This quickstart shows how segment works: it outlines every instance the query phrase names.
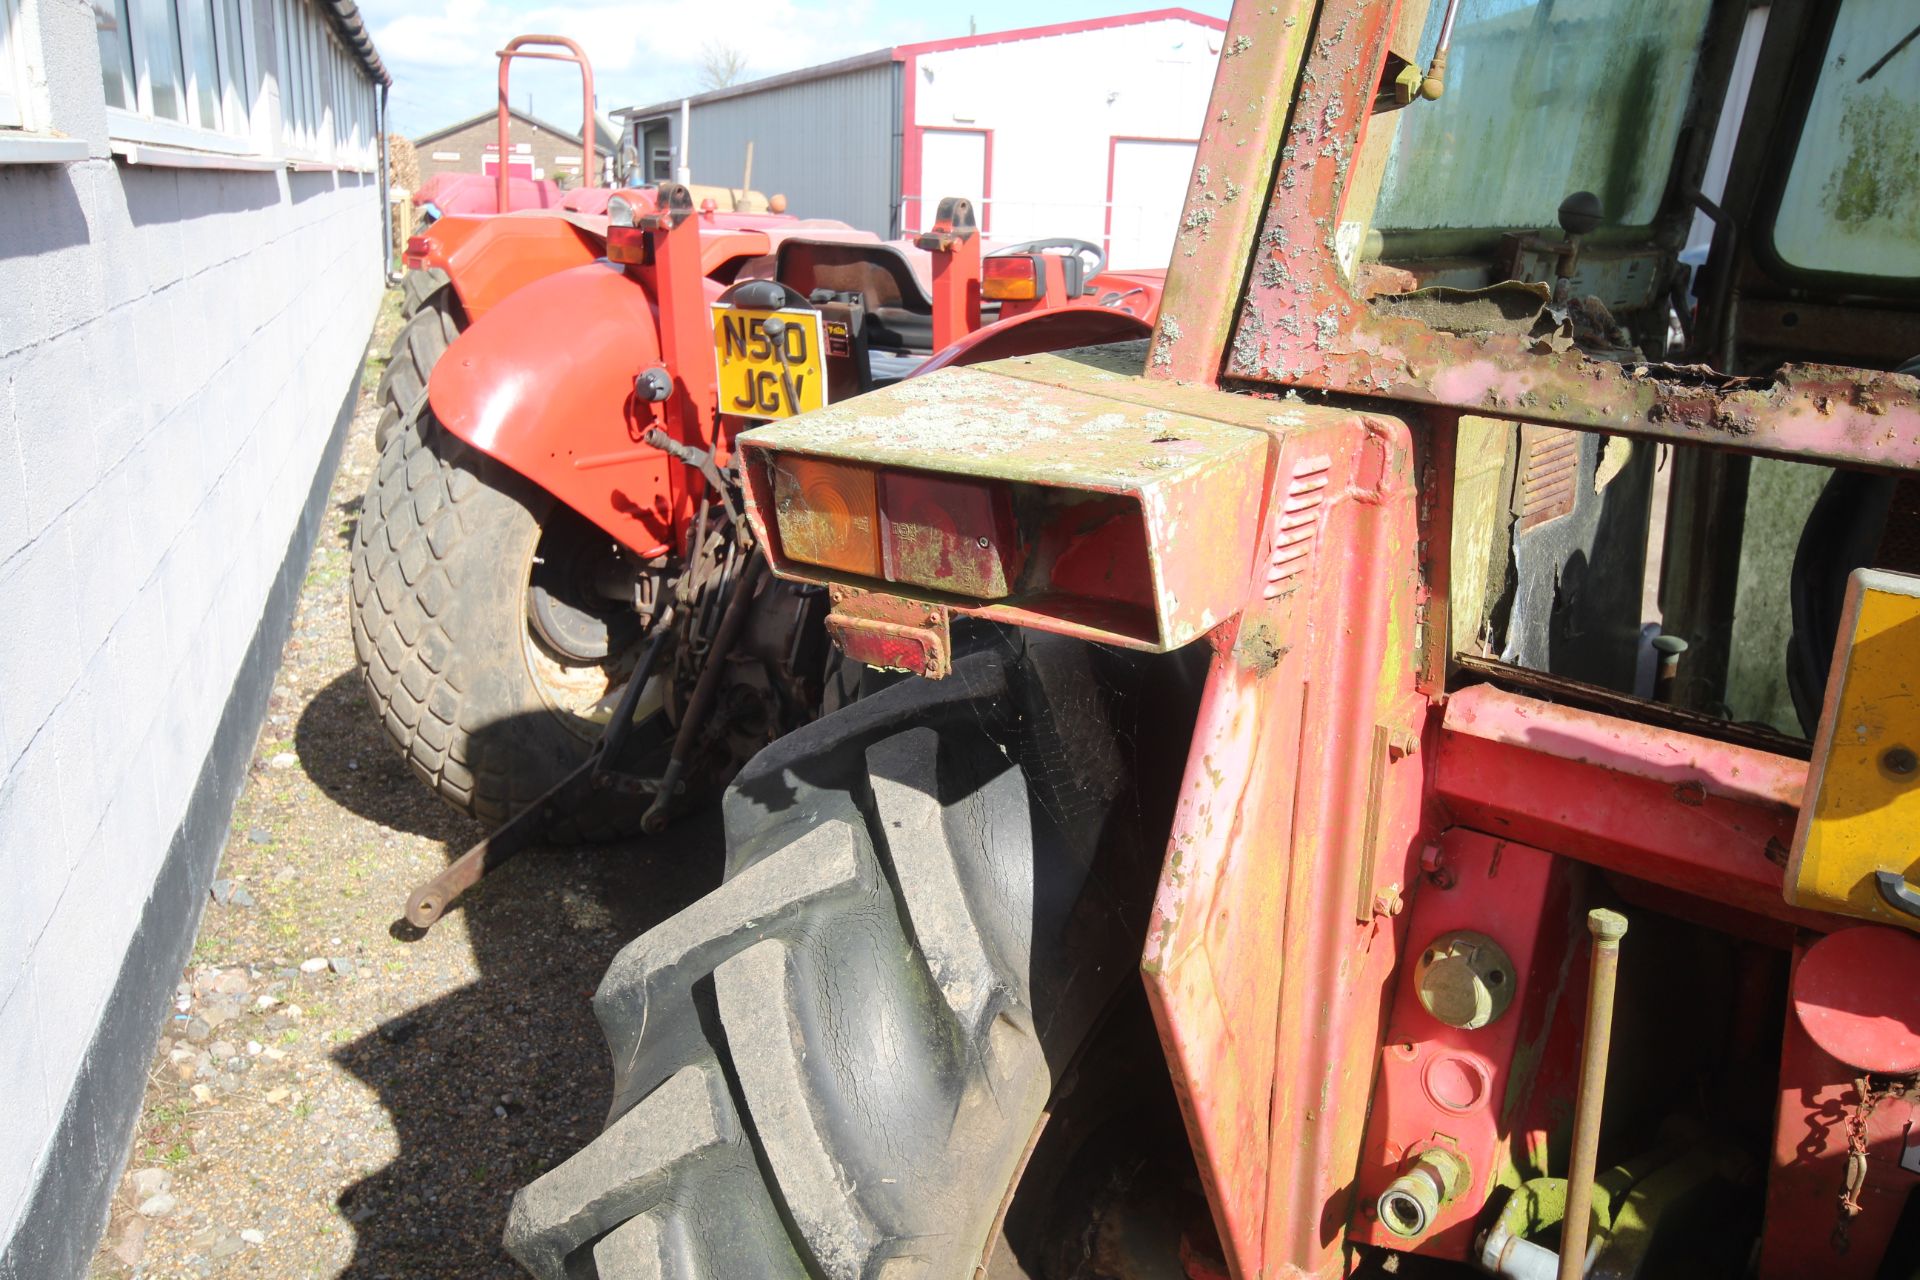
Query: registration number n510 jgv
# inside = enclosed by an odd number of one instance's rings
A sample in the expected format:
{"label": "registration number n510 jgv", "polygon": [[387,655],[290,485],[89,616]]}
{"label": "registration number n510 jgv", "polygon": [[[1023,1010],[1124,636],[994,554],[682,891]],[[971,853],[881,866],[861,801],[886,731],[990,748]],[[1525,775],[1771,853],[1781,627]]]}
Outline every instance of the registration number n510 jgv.
{"label": "registration number n510 jgv", "polygon": [[822,407],[827,403],[823,332],[820,313],[806,309],[756,310],[716,304],[712,309],[720,412],[758,419],[780,419]]}

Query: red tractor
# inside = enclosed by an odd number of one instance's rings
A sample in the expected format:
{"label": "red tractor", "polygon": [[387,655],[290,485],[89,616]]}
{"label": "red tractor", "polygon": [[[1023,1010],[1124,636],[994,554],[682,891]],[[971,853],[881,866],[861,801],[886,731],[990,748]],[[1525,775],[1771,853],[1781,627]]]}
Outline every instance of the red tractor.
{"label": "red tractor", "polygon": [[[412,197],[429,221],[406,243],[402,309],[407,322],[393,344],[378,392],[384,409],[375,437],[382,446],[396,425],[423,405],[432,367],[461,330],[512,291],[533,280],[604,257],[609,205],[615,190],[631,181],[637,162],[628,146],[615,160],[616,186],[599,185],[592,68],[581,46],[566,37],[530,34],[513,37],[499,53],[495,172],[433,174]],[[554,180],[515,173],[510,136],[509,92],[511,64],[516,59],[571,62],[579,68],[582,86],[582,185],[564,191]],[[702,212],[711,226],[728,227],[846,227],[840,222],[800,222],[784,212],[785,198],[751,191],[703,188]],[[652,210],[656,190],[632,186],[621,193],[629,209]]]}
{"label": "red tractor", "polygon": [[[1002,246],[983,257],[968,201],[944,201],[939,226],[915,244],[889,243],[833,224],[731,225],[693,207],[692,192],[672,185],[614,194],[600,259],[565,265],[589,243],[572,223],[552,216],[491,218],[459,227],[487,249],[462,277],[470,322],[433,365],[429,393],[402,413],[388,406],[388,437],[355,534],[351,617],[357,652],[374,704],[415,770],[449,802],[494,826],[526,813],[417,894],[409,916],[424,928],[462,888],[540,831],[587,839],[662,824],[683,798],[723,780],[761,745],[814,716],[844,676],[826,643],[827,596],[815,588],[768,581],[740,504],[732,441],[739,430],[893,383],[920,369],[1148,333],[1161,273],[1105,273],[1097,247],[1073,240]],[[636,724],[630,769],[613,768]]]}
{"label": "red tractor", "polygon": [[[543,1280],[1443,1276],[1832,1278],[1914,1275],[1920,1260],[1920,379],[1920,231],[1912,182],[1920,64],[1911,5],[1882,0],[1823,3],[1283,0],[1235,8],[1152,339],[935,372],[739,435],[745,517],[784,589],[814,595],[846,660],[905,671],[754,755],[727,789],[724,882],[622,951],[594,997],[614,1066],[604,1133],[517,1194],[505,1244]],[[1691,233],[1710,246],[1694,279],[1679,265]]]}

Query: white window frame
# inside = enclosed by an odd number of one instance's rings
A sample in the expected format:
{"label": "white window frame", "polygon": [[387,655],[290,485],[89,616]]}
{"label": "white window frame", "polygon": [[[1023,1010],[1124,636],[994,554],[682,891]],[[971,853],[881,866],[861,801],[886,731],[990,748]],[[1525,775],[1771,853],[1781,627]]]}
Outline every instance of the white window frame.
{"label": "white window frame", "polygon": [[18,0],[0,0],[0,129],[31,129],[36,123],[31,90],[31,76],[27,58],[25,25]]}
{"label": "white window frame", "polygon": [[132,51],[133,108],[107,107],[109,132],[116,141],[155,144],[230,155],[257,155],[252,105],[258,80],[250,4],[238,5],[239,31],[232,30],[232,16],[225,3],[212,3],[216,74],[220,80],[216,101],[220,121],[201,122],[193,61],[181,50],[182,81],[179,88],[186,121],[154,115],[146,33],[143,28],[148,4],[167,4],[173,6],[176,32],[185,33],[185,20],[180,6],[207,0],[126,0],[127,45]]}

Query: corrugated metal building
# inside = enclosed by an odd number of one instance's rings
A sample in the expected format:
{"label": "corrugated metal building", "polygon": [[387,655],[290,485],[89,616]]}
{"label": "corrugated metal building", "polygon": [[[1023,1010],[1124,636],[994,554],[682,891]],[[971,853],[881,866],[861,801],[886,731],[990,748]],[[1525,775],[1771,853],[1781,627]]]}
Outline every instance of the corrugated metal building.
{"label": "corrugated metal building", "polygon": [[998,241],[1074,236],[1103,245],[1118,268],[1166,265],[1219,52],[1224,22],[1187,9],[1162,10],[896,47],[683,99],[615,111],[639,153],[646,180],[686,179],[703,184],[783,193],[795,214],[839,219],[887,235],[912,234],[930,222],[941,196],[974,198],[987,236]]}

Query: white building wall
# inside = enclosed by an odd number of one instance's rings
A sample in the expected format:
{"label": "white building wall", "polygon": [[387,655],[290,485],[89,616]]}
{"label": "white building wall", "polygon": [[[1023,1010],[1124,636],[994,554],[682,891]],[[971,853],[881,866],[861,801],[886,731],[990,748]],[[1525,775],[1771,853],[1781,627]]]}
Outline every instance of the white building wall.
{"label": "white building wall", "polygon": [[22,164],[0,130],[0,605],[0,842],[0,1085],[9,1131],[0,1148],[0,1248],[23,1275],[42,1275],[7,1247],[60,1142],[98,1141],[107,1163],[123,1158],[126,1134],[86,1134],[61,1125],[128,952],[211,749],[218,723],[342,414],[348,410],[384,277],[377,174],[169,168],[114,158],[102,98],[93,9],[89,5],[27,0],[22,26],[33,47],[49,130],[86,143],[84,159]]}
{"label": "white building wall", "polygon": [[[1068,235],[1101,244],[1108,235],[1107,204],[1111,142],[1114,138],[1198,139],[1223,38],[1215,28],[1185,19],[1163,20],[918,54],[911,65],[913,124],[921,129],[974,129],[992,131],[989,238],[1000,242]],[[924,228],[944,192],[908,190],[907,226]],[[1176,216],[1184,195],[1184,184],[1167,188],[1164,204]],[[1118,267],[1164,267],[1161,260],[1114,262]],[[919,136],[910,133],[905,145],[918,146]]]}

